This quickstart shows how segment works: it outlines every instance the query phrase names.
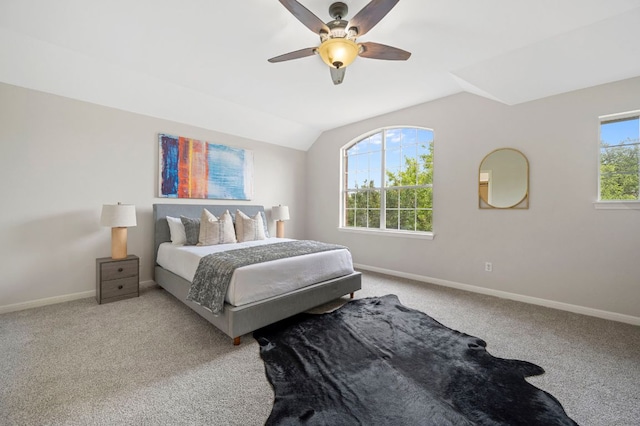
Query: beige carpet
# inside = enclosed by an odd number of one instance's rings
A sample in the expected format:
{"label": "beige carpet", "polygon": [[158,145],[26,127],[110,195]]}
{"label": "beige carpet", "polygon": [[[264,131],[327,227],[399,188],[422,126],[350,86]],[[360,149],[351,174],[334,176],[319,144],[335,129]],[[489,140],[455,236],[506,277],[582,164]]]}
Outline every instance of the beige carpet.
{"label": "beige carpet", "polygon": [[[273,394],[265,377],[256,342],[248,334],[240,347],[232,347],[231,340],[156,285],[142,287],[141,297],[98,306],[93,298],[0,315],[0,425],[262,425],[271,410]],[[363,278],[363,290],[355,294],[357,298],[390,294],[398,295],[403,304],[423,311],[447,326],[487,340],[489,352],[498,357],[523,359],[541,365],[548,373],[528,380],[557,397],[569,415],[581,425],[637,425],[640,417],[640,328],[629,325],[366,272]]]}

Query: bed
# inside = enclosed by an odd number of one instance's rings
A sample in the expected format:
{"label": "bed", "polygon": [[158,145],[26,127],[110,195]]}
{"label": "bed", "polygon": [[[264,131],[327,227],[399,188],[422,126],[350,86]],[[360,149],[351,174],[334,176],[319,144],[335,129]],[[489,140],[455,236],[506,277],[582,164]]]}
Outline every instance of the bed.
{"label": "bed", "polygon": [[[238,209],[251,217],[262,211],[263,222],[266,217],[263,206],[251,205],[208,205],[186,204],[153,204],[153,216],[155,231],[154,236],[155,282],[212,324],[233,339],[234,346],[240,344],[241,336],[265,326],[349,294],[353,297],[353,293],[361,288],[361,274],[352,270],[345,275],[308,284],[301,288],[289,289],[282,294],[268,295],[258,300],[246,302],[238,306],[232,304],[233,300],[225,298],[224,311],[217,316],[202,306],[186,299],[191,285],[188,272],[183,271],[173,272],[158,263],[158,254],[163,243],[170,243],[171,239],[167,216],[176,217],[184,216],[192,218],[199,218],[204,208],[216,216],[221,216],[227,209],[232,215]],[[164,260],[168,259],[165,253]],[[252,277],[251,273],[245,276]]]}

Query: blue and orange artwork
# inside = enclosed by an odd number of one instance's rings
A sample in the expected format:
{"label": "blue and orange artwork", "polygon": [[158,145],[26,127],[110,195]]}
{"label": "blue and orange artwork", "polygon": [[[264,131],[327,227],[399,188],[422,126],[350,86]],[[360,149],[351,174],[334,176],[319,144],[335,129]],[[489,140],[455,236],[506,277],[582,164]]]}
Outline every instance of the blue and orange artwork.
{"label": "blue and orange artwork", "polygon": [[247,150],[166,134],[159,134],[160,182],[160,197],[175,198],[220,199],[249,200],[253,197],[253,153]]}

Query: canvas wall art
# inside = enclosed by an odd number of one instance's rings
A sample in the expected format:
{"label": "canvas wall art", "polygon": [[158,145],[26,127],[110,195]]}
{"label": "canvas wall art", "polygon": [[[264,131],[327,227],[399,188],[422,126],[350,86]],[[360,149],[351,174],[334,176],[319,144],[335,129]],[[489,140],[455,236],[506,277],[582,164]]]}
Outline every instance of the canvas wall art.
{"label": "canvas wall art", "polygon": [[229,199],[238,200],[251,200],[253,196],[253,152],[251,151],[168,134],[159,134],[159,196],[167,198]]}

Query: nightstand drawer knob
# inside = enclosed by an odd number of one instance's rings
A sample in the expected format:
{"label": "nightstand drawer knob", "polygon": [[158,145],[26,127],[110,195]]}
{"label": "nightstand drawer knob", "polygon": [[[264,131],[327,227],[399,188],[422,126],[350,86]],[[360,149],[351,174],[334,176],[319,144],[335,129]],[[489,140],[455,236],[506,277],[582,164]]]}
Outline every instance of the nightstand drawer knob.
{"label": "nightstand drawer knob", "polygon": [[118,272],[123,272],[123,268],[118,268]]}
{"label": "nightstand drawer knob", "polygon": [[123,289],[123,285],[119,285],[118,288],[119,289],[121,289],[119,290]]}

